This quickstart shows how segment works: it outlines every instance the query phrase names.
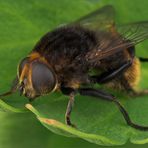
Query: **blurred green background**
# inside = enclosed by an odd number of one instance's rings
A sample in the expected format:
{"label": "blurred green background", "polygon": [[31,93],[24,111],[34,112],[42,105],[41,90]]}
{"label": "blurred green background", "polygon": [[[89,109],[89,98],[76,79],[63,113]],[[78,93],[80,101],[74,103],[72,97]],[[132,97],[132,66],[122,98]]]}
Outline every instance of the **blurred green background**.
{"label": "blurred green background", "polygon": [[[16,72],[16,66],[19,60],[26,55],[30,50],[29,48],[34,46],[34,45],[43,34],[61,24],[65,23],[70,22],[90,12],[107,4],[113,4],[117,12],[117,17],[116,21],[122,23],[144,20],[148,20],[148,10],[147,12],[148,1],[146,0],[92,0],[30,0],[0,0],[0,45],[1,67],[6,68],[6,71],[1,70],[0,73],[0,90],[3,91],[9,88],[11,80],[13,79]],[[40,124],[31,113],[18,114],[12,113],[8,113],[0,112],[0,148],[73,148],[77,147],[94,148],[101,148],[101,146],[89,143],[83,140],[76,138],[69,138],[61,136],[56,135],[52,133]],[[143,145],[134,145],[129,143],[123,146],[115,146],[118,147],[126,147],[126,148],[134,146],[135,148],[140,147],[147,147],[147,144]],[[14,48],[19,53],[21,49],[21,53],[15,56]],[[10,70],[9,66],[5,67],[5,65],[10,65],[12,65]],[[9,54],[7,54],[7,50],[9,50]],[[25,101],[21,103],[23,105]],[[12,71],[10,72],[6,72],[7,71]]]}

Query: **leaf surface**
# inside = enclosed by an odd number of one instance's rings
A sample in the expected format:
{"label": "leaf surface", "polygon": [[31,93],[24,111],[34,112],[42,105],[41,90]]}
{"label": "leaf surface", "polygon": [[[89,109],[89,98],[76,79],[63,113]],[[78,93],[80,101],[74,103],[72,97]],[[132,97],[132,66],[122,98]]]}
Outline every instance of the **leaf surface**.
{"label": "leaf surface", "polygon": [[[10,88],[11,81],[15,78],[17,65],[20,60],[27,55],[41,36],[58,25],[73,21],[86,14],[98,8],[107,4],[111,4],[115,7],[117,15],[115,20],[119,23],[125,23],[133,21],[138,21],[147,20],[147,9],[148,1],[143,1],[142,5],[140,0],[131,1],[127,0],[109,1],[106,0],[102,1],[91,0],[73,1],[64,0],[61,2],[60,0],[52,1],[54,0],[35,1],[31,0],[27,4],[25,0],[17,0],[12,2],[11,0],[7,0],[3,1],[0,1],[0,34],[1,32],[0,41],[0,58],[1,62],[0,64],[1,68],[0,75],[0,92],[4,92]],[[100,145],[121,145],[125,143],[129,140],[133,143],[140,144],[148,143],[148,132],[142,132],[127,126],[122,116],[114,104],[100,100],[99,101],[90,97],[86,97],[76,96],[75,105],[71,117],[72,121],[76,126],[78,128],[72,128],[65,125],[64,120],[64,116],[66,108],[68,102],[68,98],[59,93],[53,93],[53,94],[37,99],[32,104],[27,104],[28,100],[15,94],[0,101],[1,110],[16,112],[26,112],[25,106],[36,115],[38,120],[48,129],[57,134],[73,137],[78,137]],[[132,98],[120,93],[114,93],[116,95],[128,111],[133,121],[142,125],[148,125],[148,101],[147,96],[143,97]],[[147,70],[148,64],[143,64],[142,69],[142,79],[139,87],[144,88],[148,87],[147,83],[148,77],[148,72]],[[137,46],[137,54],[145,56],[148,54],[147,47],[148,49],[148,43],[146,41]],[[134,2],[136,5],[132,6]]]}

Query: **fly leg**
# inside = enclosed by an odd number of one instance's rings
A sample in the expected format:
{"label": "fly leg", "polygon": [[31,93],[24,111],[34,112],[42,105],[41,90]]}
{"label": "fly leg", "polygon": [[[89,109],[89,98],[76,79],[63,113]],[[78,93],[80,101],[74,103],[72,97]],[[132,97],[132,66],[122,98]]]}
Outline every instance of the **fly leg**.
{"label": "fly leg", "polygon": [[90,79],[91,83],[92,82],[101,84],[106,83],[110,81],[116,77],[117,76],[121,74],[126,70],[132,65],[132,60],[130,60],[128,61],[120,67],[114,70],[105,72],[98,76],[91,76]]}
{"label": "fly leg", "polygon": [[133,45],[131,48],[130,46],[127,50],[130,56],[130,60],[129,60],[125,63],[116,69],[106,72],[103,73],[99,76],[93,76],[90,78],[92,81],[93,82],[101,84],[106,83],[112,80],[113,79],[117,76],[122,74],[123,73],[132,65],[134,57],[135,57],[135,48]]}
{"label": "fly leg", "polygon": [[9,90],[11,91],[6,92],[2,94],[0,94],[0,97],[3,97],[8,96],[14,93],[12,92],[14,91]]}
{"label": "fly leg", "polygon": [[71,92],[69,100],[66,111],[65,116],[65,120],[66,124],[71,126],[74,127],[75,127],[75,125],[71,123],[70,117],[74,103],[74,94],[72,93]]}
{"label": "fly leg", "polygon": [[71,88],[62,87],[61,90],[63,93],[64,94],[69,96],[69,99],[66,111],[65,116],[65,123],[70,126],[75,127],[74,123],[73,125],[70,118],[70,117],[72,110],[72,109],[74,105],[75,90]]}
{"label": "fly leg", "polygon": [[139,57],[140,62],[148,62],[148,58]]}
{"label": "fly leg", "polygon": [[132,121],[129,116],[127,111],[125,109],[121,104],[113,95],[101,90],[98,90],[90,88],[81,88],[77,91],[81,94],[79,95],[88,96],[94,97],[98,99],[101,99],[112,102],[118,107],[124,118],[127,124],[132,127],[139,130],[144,131],[148,131],[148,127],[147,126],[143,126],[136,124],[133,122]]}
{"label": "fly leg", "polygon": [[9,91],[2,94],[0,94],[0,97],[4,97],[12,94],[15,93],[18,87],[18,78],[16,77],[13,81],[11,89]]}

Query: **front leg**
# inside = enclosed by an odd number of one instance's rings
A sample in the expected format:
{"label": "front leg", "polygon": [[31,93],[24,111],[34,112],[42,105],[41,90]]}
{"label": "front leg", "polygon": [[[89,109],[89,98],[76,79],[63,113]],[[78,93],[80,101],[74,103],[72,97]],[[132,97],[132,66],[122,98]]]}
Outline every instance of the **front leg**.
{"label": "front leg", "polygon": [[69,96],[69,99],[66,111],[65,116],[65,123],[70,126],[75,127],[75,125],[71,123],[70,114],[71,116],[72,109],[74,105],[74,99],[76,91],[74,89],[67,87],[61,87],[61,89],[62,93]]}
{"label": "front leg", "polygon": [[65,116],[65,120],[66,124],[70,126],[74,126],[71,122],[70,117],[74,103],[74,95],[75,97],[74,93],[72,93],[68,96],[70,97],[69,100],[66,111]]}
{"label": "front leg", "polygon": [[[17,76],[13,81],[12,85],[10,90],[2,94],[0,94],[0,97],[3,97],[8,96],[16,92],[18,88],[18,85],[19,81]],[[20,89],[20,88],[19,87],[19,89]]]}

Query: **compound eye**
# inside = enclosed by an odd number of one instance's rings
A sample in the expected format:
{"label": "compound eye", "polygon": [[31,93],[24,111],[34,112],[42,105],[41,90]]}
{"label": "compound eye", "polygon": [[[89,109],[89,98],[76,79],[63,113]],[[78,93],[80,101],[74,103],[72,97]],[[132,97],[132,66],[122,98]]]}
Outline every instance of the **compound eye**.
{"label": "compound eye", "polygon": [[36,61],[37,62],[32,63],[32,83],[33,87],[38,94],[46,94],[52,91],[54,88],[56,84],[56,79],[54,74],[48,66],[40,62]]}
{"label": "compound eye", "polygon": [[20,77],[22,72],[22,71],[24,67],[28,62],[28,57],[24,58],[20,63],[18,69],[18,73]]}

